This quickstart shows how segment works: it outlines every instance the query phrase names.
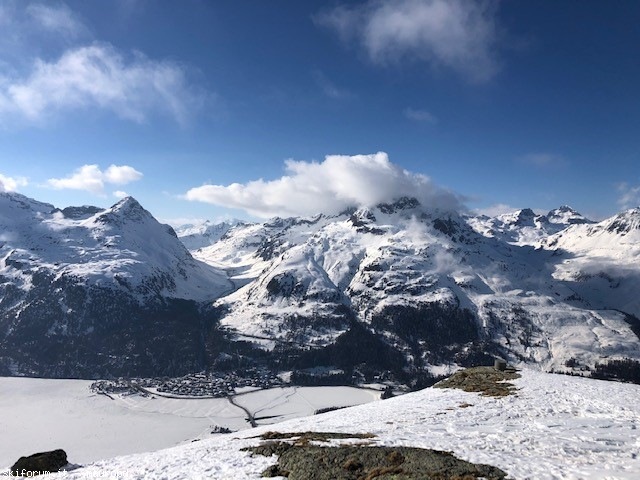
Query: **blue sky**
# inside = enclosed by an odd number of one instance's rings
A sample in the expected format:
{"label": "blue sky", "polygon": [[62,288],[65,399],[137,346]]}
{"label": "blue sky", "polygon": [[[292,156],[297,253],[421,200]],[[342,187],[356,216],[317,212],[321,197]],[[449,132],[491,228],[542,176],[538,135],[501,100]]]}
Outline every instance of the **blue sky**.
{"label": "blue sky", "polygon": [[87,204],[109,206],[125,193],[135,197],[160,220],[177,222],[193,218],[262,217],[336,210],[348,204],[367,204],[409,192],[436,206],[475,209],[491,213],[526,207],[544,210],[567,204],[597,219],[640,204],[640,3],[633,1],[470,2],[465,0],[287,1],[155,1],[147,0],[40,2],[0,0],[0,187],[60,206]]}

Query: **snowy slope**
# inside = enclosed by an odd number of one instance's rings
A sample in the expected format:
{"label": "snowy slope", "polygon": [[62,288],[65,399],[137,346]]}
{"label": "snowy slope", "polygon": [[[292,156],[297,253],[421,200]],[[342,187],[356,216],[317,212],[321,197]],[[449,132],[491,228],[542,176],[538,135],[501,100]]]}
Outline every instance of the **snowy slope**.
{"label": "snowy slope", "polygon": [[[637,434],[640,423],[640,386],[524,371],[520,379],[514,381],[518,389],[517,395],[495,398],[454,390],[428,389],[383,401],[250,430],[151,453],[126,456],[98,462],[65,474],[56,474],[50,478],[83,479],[106,478],[119,475],[129,478],[159,479],[163,478],[261,479],[261,473],[277,459],[252,455],[240,448],[259,444],[258,435],[267,431],[292,432],[314,431],[325,432],[372,433],[374,445],[422,447],[448,451],[465,460],[499,467],[515,479],[636,479],[640,474],[640,445]],[[74,452],[68,452],[72,462]]]}
{"label": "snowy slope", "polygon": [[638,285],[640,285],[640,208],[634,208],[621,213],[594,225],[576,225],[548,238],[543,247],[552,250],[558,259],[554,267],[553,277],[571,286],[578,296],[585,299],[596,308],[611,308],[621,310],[640,318],[640,298]]}
{"label": "snowy slope", "polygon": [[214,244],[227,233],[226,232],[236,225],[242,223],[240,220],[232,220],[227,222],[215,223],[208,220],[200,223],[181,225],[175,228],[175,232],[180,240],[189,251],[197,250]]}
{"label": "snowy slope", "polygon": [[259,256],[260,260],[247,269],[256,276],[252,282],[218,302],[230,309],[230,313],[222,319],[222,323],[245,334],[260,337],[279,338],[304,344],[311,341],[320,345],[332,340],[348,328],[343,307],[349,301],[344,292],[363,254],[363,249],[353,225],[344,219],[320,217],[314,219],[292,222],[278,222],[282,229],[276,235],[272,234],[260,243],[259,249],[253,257]]}

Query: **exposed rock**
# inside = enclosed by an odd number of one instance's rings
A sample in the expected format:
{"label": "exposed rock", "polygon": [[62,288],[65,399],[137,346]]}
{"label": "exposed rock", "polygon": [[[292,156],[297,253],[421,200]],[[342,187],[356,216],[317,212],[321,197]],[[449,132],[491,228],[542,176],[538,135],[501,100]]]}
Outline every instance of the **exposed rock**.
{"label": "exposed rock", "polygon": [[451,219],[447,219],[437,218],[433,221],[433,225],[435,229],[447,235],[452,237],[457,231],[457,224]]}
{"label": "exposed rock", "polygon": [[28,476],[41,475],[60,471],[64,466],[68,464],[66,451],[60,449],[51,451],[38,453],[25,457],[21,457],[11,468],[11,475],[20,476]]}
{"label": "exposed rock", "polygon": [[392,203],[382,203],[377,206],[381,212],[387,214],[391,214],[399,211],[406,210],[411,210],[420,207],[420,202],[416,198],[412,197],[408,197],[404,196],[406,197],[401,197]]}
{"label": "exposed rock", "polygon": [[99,207],[91,206],[85,206],[77,207],[71,206],[59,210],[65,218],[78,219],[86,219],[105,210]]}
{"label": "exposed rock", "polygon": [[433,386],[436,388],[457,388],[467,392],[478,392],[486,396],[495,396],[497,397],[510,395],[515,393],[515,386],[507,381],[521,377],[512,367],[502,371],[497,370],[493,367],[474,367],[457,372],[448,378],[439,382]]}
{"label": "exposed rock", "polygon": [[[401,478],[406,479],[473,479],[477,478],[492,479],[502,479],[506,477],[506,472],[492,466],[467,462],[459,459],[449,452],[409,447],[388,447],[371,445],[371,440],[375,435],[364,433],[303,432],[293,433],[268,432],[259,437],[267,441],[258,446],[244,449],[255,454],[266,456],[279,455],[278,464],[270,467],[262,473],[263,477],[285,476],[290,480],[364,480]],[[363,443],[335,446],[318,446],[318,442],[338,441],[362,438]]]}

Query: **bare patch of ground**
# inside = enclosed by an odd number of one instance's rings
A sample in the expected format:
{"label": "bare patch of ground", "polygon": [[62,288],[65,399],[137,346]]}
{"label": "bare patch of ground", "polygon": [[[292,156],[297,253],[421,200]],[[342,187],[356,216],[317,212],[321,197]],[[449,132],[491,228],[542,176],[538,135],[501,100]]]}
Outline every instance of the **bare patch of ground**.
{"label": "bare patch of ground", "polygon": [[515,386],[507,381],[516,379],[521,376],[512,368],[502,371],[497,370],[492,367],[473,367],[457,372],[448,378],[439,382],[432,387],[437,388],[456,388],[461,389],[467,392],[477,392],[487,396],[501,397],[513,394],[515,394],[516,390]]}
{"label": "bare patch of ground", "polygon": [[326,432],[317,432],[287,433],[269,431],[262,434],[259,438],[266,440],[292,440],[294,445],[297,444],[307,444],[311,441],[326,442],[330,440],[357,439],[367,439],[374,438],[376,435],[369,433],[348,433]]}
{"label": "bare patch of ground", "polygon": [[463,480],[481,478],[493,480],[506,478],[506,472],[492,466],[472,463],[459,459],[449,452],[409,447],[391,447],[373,446],[369,444],[357,445],[326,446],[314,444],[310,442],[327,442],[331,440],[358,439],[366,440],[375,437],[371,434],[350,434],[319,432],[289,433],[269,432],[261,437],[266,441],[256,447],[250,447],[245,450],[265,456],[279,455],[278,464],[270,467],[263,473],[263,477],[285,476],[290,480],[409,480],[413,479],[434,480]]}

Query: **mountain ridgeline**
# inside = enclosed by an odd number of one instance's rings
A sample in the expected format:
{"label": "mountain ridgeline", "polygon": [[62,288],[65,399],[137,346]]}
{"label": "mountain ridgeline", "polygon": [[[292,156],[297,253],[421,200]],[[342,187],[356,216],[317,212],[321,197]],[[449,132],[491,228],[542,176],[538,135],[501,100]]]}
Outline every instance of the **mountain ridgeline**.
{"label": "mountain ridgeline", "polygon": [[16,194],[1,193],[0,202],[0,368],[1,374],[83,377],[178,375],[204,369],[240,369],[258,365],[295,372],[294,379],[309,383],[312,371],[334,372],[319,381],[339,383],[389,377],[411,386],[419,386],[445,367],[486,363],[496,355],[549,370],[589,372],[611,361],[635,362],[640,359],[640,302],[636,286],[640,280],[640,210],[630,210],[597,224],[565,206],[542,215],[527,209],[493,218],[429,209],[410,197],[391,203],[307,218],[276,218],[261,224],[190,225],[177,231],[159,223],[131,197],[105,210],[88,207],[56,208]]}

